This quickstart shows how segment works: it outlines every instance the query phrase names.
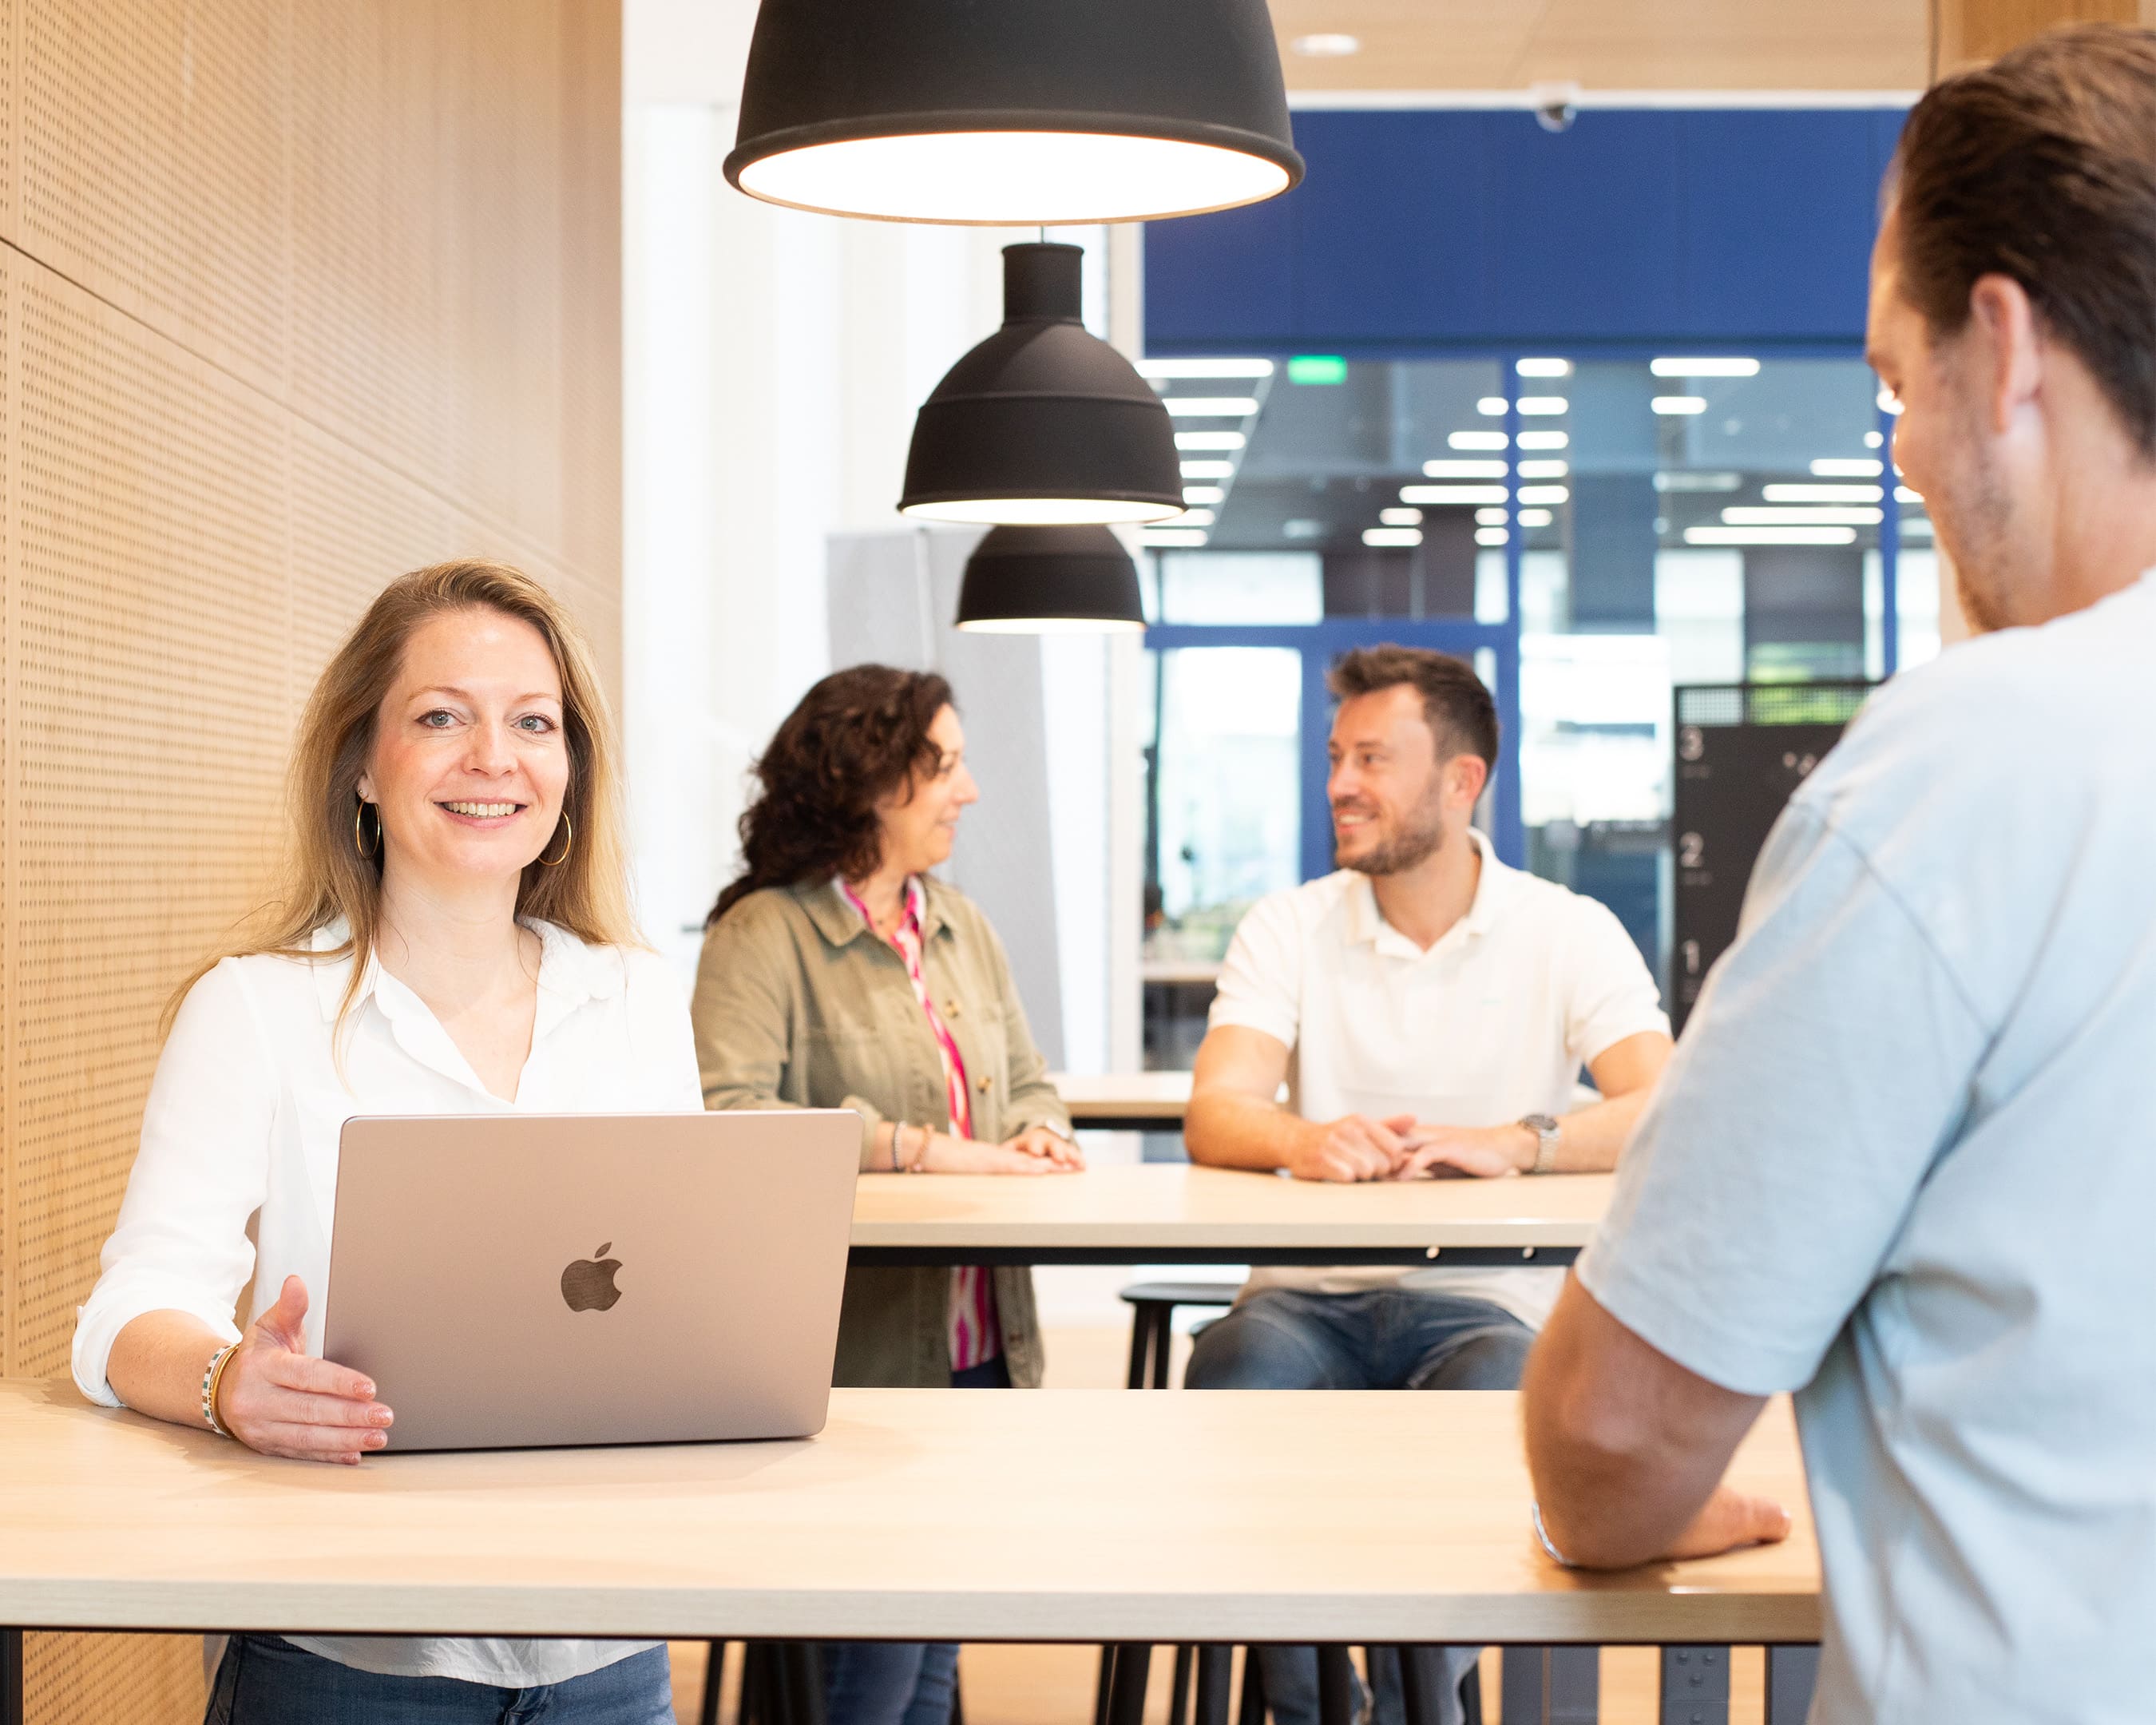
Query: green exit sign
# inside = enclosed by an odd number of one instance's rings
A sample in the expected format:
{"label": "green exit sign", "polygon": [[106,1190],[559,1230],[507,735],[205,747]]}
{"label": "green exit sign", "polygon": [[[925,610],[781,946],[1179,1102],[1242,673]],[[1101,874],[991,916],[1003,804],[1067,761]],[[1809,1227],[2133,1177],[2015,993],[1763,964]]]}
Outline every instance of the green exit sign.
{"label": "green exit sign", "polygon": [[1291,382],[1301,385],[1339,385],[1346,381],[1348,367],[1344,357],[1306,355],[1291,357],[1287,363],[1287,375]]}

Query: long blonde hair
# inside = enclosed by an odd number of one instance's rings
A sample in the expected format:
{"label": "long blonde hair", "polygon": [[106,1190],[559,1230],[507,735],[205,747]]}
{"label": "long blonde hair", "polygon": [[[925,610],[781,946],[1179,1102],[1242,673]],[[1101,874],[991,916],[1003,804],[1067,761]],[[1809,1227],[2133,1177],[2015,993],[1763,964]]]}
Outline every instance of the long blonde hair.
{"label": "long blonde hair", "polygon": [[[303,714],[286,776],[287,831],[279,884],[244,934],[237,953],[353,962],[337,1020],[341,1026],[356,1000],[380,933],[382,871],[377,856],[362,855],[355,835],[360,809],[357,785],[374,744],[378,711],[397,675],[409,639],[423,624],[445,614],[488,609],[529,624],[546,639],[560,678],[569,771],[562,812],[570,824],[567,855],[557,866],[527,865],[517,893],[516,916],[554,922],[590,944],[628,945],[639,942],[629,908],[618,777],[610,718],[589,648],[561,604],[531,577],[507,564],[470,559],[434,565],[398,578],[380,593],[320,676]],[[316,931],[341,919],[349,937],[335,949],[317,954],[310,944]],[[174,993],[163,1014],[167,1030],[189,988],[219,960],[210,957]]]}

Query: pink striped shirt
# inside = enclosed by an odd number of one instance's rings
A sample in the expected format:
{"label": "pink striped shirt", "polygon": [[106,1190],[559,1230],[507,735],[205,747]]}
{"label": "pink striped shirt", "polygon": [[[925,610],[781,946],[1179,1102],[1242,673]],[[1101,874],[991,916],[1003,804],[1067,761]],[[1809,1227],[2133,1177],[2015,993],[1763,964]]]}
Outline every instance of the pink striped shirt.
{"label": "pink striped shirt", "polygon": [[[943,1070],[951,1131],[959,1137],[973,1137],[969,1086],[963,1053],[934,1005],[924,974],[923,891],[917,879],[908,878],[900,925],[889,942],[902,958],[914,993],[923,1010],[938,1049]],[[966,1266],[953,1270],[948,1305],[949,1353],[953,1371],[965,1371],[996,1358],[1002,1350],[993,1285],[986,1266]],[[848,882],[839,881],[840,891],[875,934],[874,916]]]}

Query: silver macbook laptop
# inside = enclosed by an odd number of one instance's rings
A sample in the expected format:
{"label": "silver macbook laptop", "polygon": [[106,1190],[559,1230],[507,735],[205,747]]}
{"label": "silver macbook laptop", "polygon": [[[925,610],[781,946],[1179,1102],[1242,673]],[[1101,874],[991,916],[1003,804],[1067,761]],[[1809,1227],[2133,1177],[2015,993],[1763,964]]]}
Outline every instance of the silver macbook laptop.
{"label": "silver macbook laptop", "polygon": [[394,1416],[389,1451],[802,1437],[819,1430],[826,1420],[862,1127],[852,1111],[813,1111],[690,1114],[355,1117],[342,1128],[325,1333],[325,1356],[370,1375]]}

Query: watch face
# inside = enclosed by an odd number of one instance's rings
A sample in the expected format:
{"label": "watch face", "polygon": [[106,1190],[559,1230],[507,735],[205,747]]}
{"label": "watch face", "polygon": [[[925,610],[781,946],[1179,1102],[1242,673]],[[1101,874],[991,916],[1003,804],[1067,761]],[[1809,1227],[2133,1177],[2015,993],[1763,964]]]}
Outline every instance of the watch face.
{"label": "watch face", "polygon": [[1548,1132],[1558,1129],[1558,1122],[1553,1117],[1545,1114],[1537,1113],[1524,1117],[1520,1123],[1538,1132]]}

